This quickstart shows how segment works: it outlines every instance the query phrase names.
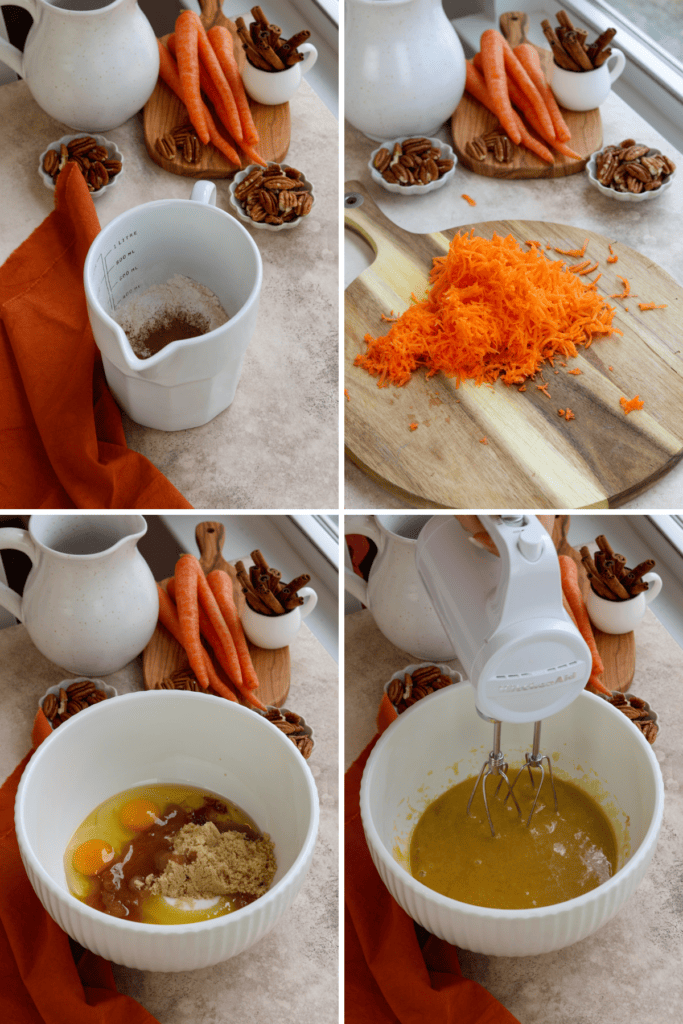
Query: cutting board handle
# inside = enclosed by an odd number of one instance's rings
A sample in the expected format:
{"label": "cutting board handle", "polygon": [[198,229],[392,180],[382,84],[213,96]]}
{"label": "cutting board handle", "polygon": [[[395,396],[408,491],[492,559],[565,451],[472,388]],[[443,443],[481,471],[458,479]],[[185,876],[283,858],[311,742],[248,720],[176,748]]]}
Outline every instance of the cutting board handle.
{"label": "cutting board handle", "polygon": [[351,193],[361,196],[362,201],[359,205],[345,208],[344,221],[345,227],[359,234],[375,253],[375,260],[372,265],[372,270],[381,276],[385,266],[388,271],[394,258],[396,228],[385,216],[370,197],[364,186],[359,181],[350,181],[345,184],[344,193],[346,197]]}
{"label": "cutting board handle", "polygon": [[225,539],[225,528],[221,522],[207,521],[198,524],[195,531],[195,538],[200,554],[200,563],[206,574],[215,569],[224,569],[225,561],[222,554],[222,550]]}
{"label": "cutting board handle", "polygon": [[512,11],[501,14],[499,22],[501,32],[512,48],[523,43],[528,43],[527,32],[529,25],[528,17],[526,13]]}

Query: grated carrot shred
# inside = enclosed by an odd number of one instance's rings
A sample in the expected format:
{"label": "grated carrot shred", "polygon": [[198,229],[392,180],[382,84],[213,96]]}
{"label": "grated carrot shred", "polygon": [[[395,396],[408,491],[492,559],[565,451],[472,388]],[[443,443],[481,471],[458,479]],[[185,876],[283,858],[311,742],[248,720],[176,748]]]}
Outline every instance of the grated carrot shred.
{"label": "grated carrot shred", "polygon": [[575,419],[575,415],[571,409],[567,408],[565,415],[566,422]]}
{"label": "grated carrot shred", "polygon": [[568,270],[573,273],[582,273],[586,272],[585,270],[591,263],[590,258],[578,264],[568,267]]}
{"label": "grated carrot shred", "polygon": [[466,194],[462,194],[461,198],[462,198],[471,206],[476,206],[476,202],[473,198]]}
{"label": "grated carrot shred", "polygon": [[346,398],[347,401],[350,401],[350,395],[348,389],[344,389],[344,394]]}
{"label": "grated carrot shred", "polygon": [[607,244],[610,252],[610,256],[608,257],[606,262],[612,264],[617,262],[619,257],[615,254],[611,244]]}
{"label": "grated carrot shred", "polygon": [[487,438],[486,437],[482,437],[484,438],[480,439],[480,443],[483,444],[488,445],[489,443]]}
{"label": "grated carrot shred", "polygon": [[499,377],[506,385],[519,384],[538,372],[545,362],[576,357],[580,344],[588,348],[596,336],[623,333],[611,325],[616,309],[594,290],[536,248],[525,252],[512,236],[484,239],[472,231],[455,235],[445,256],[434,258],[426,298],[412,303],[383,337],[365,336],[367,351],[356,356],[355,363],[379,378],[378,386],[405,385],[417,369],[424,366],[429,377],[439,372],[458,379],[474,379],[477,384],[496,381]]}
{"label": "grated carrot shred", "polygon": [[623,282],[623,292],[611,295],[610,298],[621,298],[636,297],[631,295],[630,284],[628,280],[624,277],[617,275],[618,279]]}
{"label": "grated carrot shred", "polygon": [[620,403],[624,411],[625,415],[627,415],[632,411],[640,411],[644,406],[644,402],[640,399],[638,394],[633,399],[629,400],[622,396],[620,399]]}
{"label": "grated carrot shred", "polygon": [[591,273],[596,270],[599,264],[596,260],[592,265],[588,266],[584,269],[575,272],[580,276],[586,275]]}
{"label": "grated carrot shred", "polygon": [[586,238],[583,246],[580,250],[576,249],[572,250],[563,250],[557,247],[556,246],[554,251],[562,255],[565,255],[573,257],[583,257],[586,253],[588,242],[588,238]]}
{"label": "grated carrot shred", "polygon": [[579,368],[574,368],[576,369],[569,370],[568,373],[572,375],[578,375],[582,374],[583,371]]}
{"label": "grated carrot shred", "polygon": [[543,247],[541,242],[537,240],[527,240],[525,243],[526,245],[535,247],[539,248],[539,249]]}
{"label": "grated carrot shred", "polygon": [[638,303],[640,310],[648,310],[668,308],[666,304],[661,305],[657,305],[653,302],[648,303]]}
{"label": "grated carrot shred", "polygon": [[416,430],[418,427],[418,423],[416,422],[414,422],[409,425],[409,429],[412,431]]}

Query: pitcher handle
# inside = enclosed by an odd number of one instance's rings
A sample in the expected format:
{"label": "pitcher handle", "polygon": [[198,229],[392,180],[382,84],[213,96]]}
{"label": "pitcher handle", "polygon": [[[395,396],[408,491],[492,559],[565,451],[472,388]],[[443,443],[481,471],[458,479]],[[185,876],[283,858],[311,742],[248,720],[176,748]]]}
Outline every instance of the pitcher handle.
{"label": "pitcher handle", "polygon": [[[0,550],[9,548],[22,551],[30,558],[32,563],[36,564],[37,552],[35,545],[28,532],[22,529],[11,527],[0,529]],[[16,618],[23,622],[22,605],[22,600],[21,596],[4,584],[0,583],[0,605],[9,611]]]}
{"label": "pitcher handle", "polygon": [[298,591],[300,597],[304,598],[304,603],[300,610],[301,619],[306,618],[313,610],[317,604],[318,598],[316,591],[312,588],[308,587],[304,587]]}
{"label": "pitcher handle", "polygon": [[318,52],[315,46],[310,43],[305,43],[298,45],[299,52],[304,54],[304,59],[300,66],[302,75],[310,71],[316,62],[318,57]]}
{"label": "pitcher handle", "polygon": [[[23,78],[26,77],[24,72],[23,63],[23,53],[0,36],[0,60],[6,64],[14,71]],[[37,18],[37,14],[35,0],[12,0],[12,4],[22,7],[29,12],[35,22]],[[0,7],[5,5],[0,2]]]}
{"label": "pitcher handle", "polygon": [[624,54],[620,49],[613,48],[612,53],[607,62],[608,69],[610,80],[612,84],[620,77],[625,67],[626,59]]}
{"label": "pitcher handle", "polygon": [[[353,515],[345,517],[345,534],[357,534],[368,537],[376,543],[379,552],[382,545],[382,537],[374,516],[366,515]],[[366,582],[352,570],[345,567],[344,582],[345,589],[367,607],[369,606]]]}
{"label": "pitcher handle", "polygon": [[206,180],[200,180],[195,183],[192,190],[190,198],[193,201],[215,206],[217,199],[217,191],[215,182]]}

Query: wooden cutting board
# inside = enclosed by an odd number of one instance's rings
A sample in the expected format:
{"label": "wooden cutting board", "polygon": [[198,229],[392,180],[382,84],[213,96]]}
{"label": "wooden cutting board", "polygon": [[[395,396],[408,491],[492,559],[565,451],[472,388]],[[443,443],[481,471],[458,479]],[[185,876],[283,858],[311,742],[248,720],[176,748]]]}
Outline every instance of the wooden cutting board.
{"label": "wooden cutting board", "polygon": [[[554,151],[555,163],[549,165],[523,146],[513,146],[513,160],[505,164],[496,162],[491,152],[484,161],[475,160],[466,151],[467,143],[498,125],[498,119],[466,91],[452,118],[451,125],[455,152],[460,163],[471,171],[485,176],[509,179],[568,176],[583,170],[590,155],[602,147],[602,127],[599,108],[582,113],[560,109],[571,133],[570,147],[582,157],[580,161]],[[527,41],[528,19],[526,13],[510,12],[500,17],[500,28],[512,47]],[[555,64],[550,50],[536,46],[546,78],[551,82]],[[530,129],[532,135],[541,141],[537,133]]]}
{"label": "wooden cutting board", "polygon": [[[541,509],[619,507],[663,477],[683,456],[683,366],[680,322],[683,309],[683,288],[648,258],[618,243],[619,263],[607,265],[608,239],[582,228],[541,222],[491,221],[426,235],[411,234],[395,226],[380,212],[361,183],[347,182],[346,226],[359,233],[377,254],[374,263],[347,288],[345,305],[346,445],[350,458],[376,480],[413,507],[479,508],[522,507]],[[377,388],[377,380],[353,364],[356,354],[365,351],[364,334],[386,334],[389,325],[380,321],[380,315],[399,314],[409,305],[411,292],[423,296],[434,256],[443,255],[455,233],[472,229],[483,237],[512,234],[522,244],[529,238],[563,248],[579,248],[589,239],[587,254],[598,260],[603,274],[597,286],[604,296],[624,290],[617,273],[629,279],[638,301],[611,300],[618,308],[613,324],[625,333],[596,341],[566,368],[546,368],[541,377],[548,385],[550,400],[529,381],[524,393],[498,383],[492,387],[463,383],[459,389],[441,374],[428,379],[422,370],[404,387]],[[644,410],[624,415],[619,397],[632,398],[638,393],[645,403]],[[640,312],[638,300],[667,304],[667,309]],[[576,416],[570,423],[559,417],[558,409],[569,407]],[[569,368],[581,368],[580,376],[568,375]]]}
{"label": "wooden cutting board", "polygon": [[[272,650],[260,649],[247,640],[255,671],[261,684],[256,692],[264,704],[280,707],[287,698],[290,682],[290,653],[288,647]],[[158,625],[149,643],[143,652],[143,674],[145,689],[152,689],[171,673],[188,665],[188,659],[183,649],[164,627]],[[225,537],[224,526],[218,522],[202,522],[196,527],[196,540],[200,555],[200,563],[206,574],[214,569],[221,569],[229,574],[233,582],[233,594],[239,613],[243,610],[245,600],[233,566],[222,557],[222,549]],[[214,659],[214,665],[219,675],[225,682],[226,678],[222,669]],[[160,585],[165,588],[169,580],[163,580]]]}
{"label": "wooden cutting board", "polygon": [[[603,683],[608,689],[626,692],[631,685],[635,671],[636,657],[635,636],[633,632],[616,635],[605,633],[593,626],[593,630],[597,646],[605,668],[602,678]],[[569,542],[567,536],[570,517],[565,515],[556,515],[552,537],[558,553],[568,555],[576,562],[578,569],[579,584],[585,601],[590,587],[580,554]],[[585,541],[591,547],[591,541]]]}
{"label": "wooden cutting board", "polygon": [[[152,161],[172,173],[197,179],[231,177],[239,168],[212,146],[202,146],[200,160],[194,164],[186,163],[179,152],[171,161],[156,151],[156,140],[188,120],[187,111],[166,83],[159,80],[143,111],[143,127],[145,144]],[[277,105],[262,105],[249,98],[252,116],[261,141],[258,148],[263,160],[281,162],[289,149],[291,127],[289,103]],[[232,33],[236,58],[241,71],[246,60],[236,29],[235,23],[222,14],[221,6],[222,0],[199,0],[202,22],[207,30],[215,25],[226,27]],[[207,103],[218,127],[222,128],[212,105]],[[247,166],[252,162],[244,156],[242,166]],[[245,13],[244,17],[248,24],[252,16]],[[168,35],[160,39],[165,43]],[[226,136],[235,149],[232,139]]]}

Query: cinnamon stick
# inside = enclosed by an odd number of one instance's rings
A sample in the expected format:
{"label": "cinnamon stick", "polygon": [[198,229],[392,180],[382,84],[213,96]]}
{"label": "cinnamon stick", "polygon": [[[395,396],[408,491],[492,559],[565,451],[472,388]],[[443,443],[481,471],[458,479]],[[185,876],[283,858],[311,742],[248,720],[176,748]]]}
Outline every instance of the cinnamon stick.
{"label": "cinnamon stick", "polygon": [[560,25],[570,30],[574,30],[574,26],[566,11],[560,10],[556,16],[558,21]]}
{"label": "cinnamon stick", "polygon": [[562,47],[571,58],[584,70],[593,70],[594,66],[577,37],[576,31],[567,31],[562,39]]}
{"label": "cinnamon stick", "polygon": [[612,50],[608,48],[601,51],[596,57],[593,63],[593,67],[597,68],[601,66],[607,61],[612,54]]}
{"label": "cinnamon stick", "polygon": [[591,44],[585,48],[590,59],[594,62],[599,53],[605,48],[616,34],[616,28],[608,28]]}
{"label": "cinnamon stick", "polygon": [[311,34],[309,30],[302,30],[287,40],[288,45],[293,49],[295,49],[304,42],[308,40]]}
{"label": "cinnamon stick", "polygon": [[618,580],[612,571],[608,570],[603,573],[601,578],[617,597],[623,600],[627,600],[631,596],[620,580]]}
{"label": "cinnamon stick", "polygon": [[553,27],[546,18],[541,24],[544,33],[550,45],[553,55],[556,64],[566,70],[579,71],[581,67],[573,60],[572,60],[564,50],[558,37]]}
{"label": "cinnamon stick", "polygon": [[271,591],[267,582],[268,578],[266,574],[261,574],[254,586],[257,593],[261,600],[276,614],[281,614],[285,611],[284,606],[278,598]]}
{"label": "cinnamon stick", "polygon": [[612,560],[614,557],[614,552],[610,544],[605,535],[599,535],[596,539],[596,543],[601,552],[605,552]]}
{"label": "cinnamon stick", "polygon": [[265,15],[260,6],[256,6],[251,9],[251,13],[257,23],[260,23],[264,28],[269,28],[269,22]]}
{"label": "cinnamon stick", "polygon": [[267,570],[269,569],[268,563],[260,550],[256,549],[257,550],[252,551],[250,556],[255,565],[262,569]]}

